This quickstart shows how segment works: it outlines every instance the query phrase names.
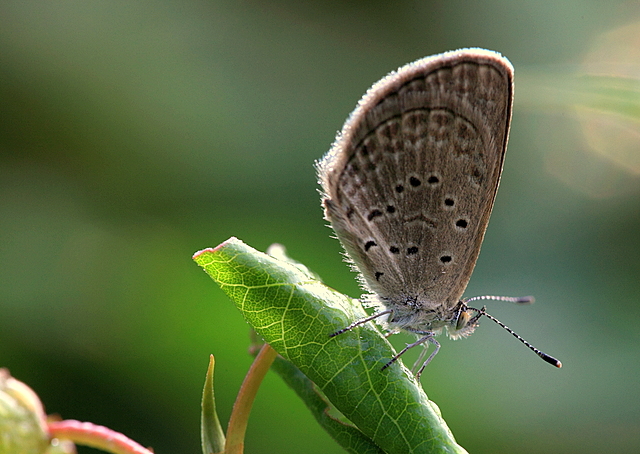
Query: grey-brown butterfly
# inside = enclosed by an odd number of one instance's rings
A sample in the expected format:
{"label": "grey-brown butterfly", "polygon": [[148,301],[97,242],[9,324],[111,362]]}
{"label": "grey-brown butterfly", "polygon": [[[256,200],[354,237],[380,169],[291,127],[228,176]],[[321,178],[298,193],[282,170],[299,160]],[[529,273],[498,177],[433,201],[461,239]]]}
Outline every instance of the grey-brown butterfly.
{"label": "grey-brown butterfly", "polygon": [[[405,330],[416,334],[419,338],[392,358],[383,369],[389,366],[411,347],[426,345],[414,368],[417,378],[441,347],[435,337],[444,330],[453,339],[469,336],[477,326],[480,317],[485,316],[498,323],[550,364],[561,367],[560,361],[538,350],[484,310],[467,306],[472,301],[491,299],[520,303],[532,303],[533,297],[514,298],[486,296],[462,299],[478,256],[497,192],[507,146],[513,98],[513,66],[498,53],[481,49],[465,49],[425,58],[404,66],[373,85],[363,97],[337,137],[330,151],[318,164],[325,213],[368,294],[363,299],[364,305],[375,308],[374,314],[331,335],[336,336],[374,319],[391,332]],[[436,347],[425,361],[428,343]]]}

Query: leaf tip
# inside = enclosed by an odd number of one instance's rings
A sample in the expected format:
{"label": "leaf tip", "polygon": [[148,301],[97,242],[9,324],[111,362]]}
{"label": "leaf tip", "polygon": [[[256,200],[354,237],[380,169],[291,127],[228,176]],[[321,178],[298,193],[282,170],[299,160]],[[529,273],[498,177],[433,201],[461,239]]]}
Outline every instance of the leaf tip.
{"label": "leaf tip", "polygon": [[212,248],[211,247],[200,250],[193,254],[192,259],[196,260],[202,255],[206,253],[215,253],[226,246],[230,244],[241,242],[235,237],[230,237],[230,238],[221,243],[217,246]]}
{"label": "leaf tip", "polygon": [[197,260],[201,255],[205,253],[209,253],[214,252],[215,249],[213,248],[207,248],[200,250],[193,254],[192,258],[193,260]]}

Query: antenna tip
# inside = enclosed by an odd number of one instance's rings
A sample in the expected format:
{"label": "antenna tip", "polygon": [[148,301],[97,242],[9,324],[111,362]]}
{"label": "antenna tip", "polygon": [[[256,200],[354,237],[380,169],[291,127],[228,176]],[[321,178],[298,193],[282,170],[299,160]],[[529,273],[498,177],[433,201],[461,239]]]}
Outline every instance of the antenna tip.
{"label": "antenna tip", "polygon": [[558,368],[562,368],[562,362],[553,357],[542,352],[538,352],[538,355],[546,362]]}
{"label": "antenna tip", "polygon": [[516,301],[517,303],[524,304],[531,304],[535,302],[535,298],[532,296],[525,296],[523,297],[518,297]]}

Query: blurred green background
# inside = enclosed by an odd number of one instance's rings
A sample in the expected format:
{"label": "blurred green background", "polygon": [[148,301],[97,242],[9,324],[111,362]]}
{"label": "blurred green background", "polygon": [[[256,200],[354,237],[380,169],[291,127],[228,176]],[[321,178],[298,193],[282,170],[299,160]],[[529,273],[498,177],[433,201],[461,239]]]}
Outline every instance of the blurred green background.
{"label": "blurred green background", "polygon": [[[227,298],[190,258],[196,251],[235,236],[263,251],[273,242],[285,244],[290,255],[319,273],[329,285],[353,296],[361,294],[323,220],[313,164],[328,149],[338,129],[367,87],[394,68],[423,56],[475,45],[504,53],[516,67],[516,98],[510,143],[501,186],[480,259],[466,294],[536,295],[537,303],[529,308],[490,302],[489,311],[539,348],[563,360],[564,368],[558,371],[536,358],[511,336],[487,320],[470,339],[455,342],[443,339],[443,349],[421,378],[425,391],[439,405],[458,442],[472,453],[637,453],[640,449],[640,323],[640,116],[634,94],[640,91],[640,4],[636,1],[350,1],[72,1],[40,2],[3,0],[0,9],[0,364],[36,390],[50,413],[109,426],[162,453],[199,453],[199,404],[209,353],[216,356],[216,391],[221,419],[226,424],[238,388],[250,363],[248,327]],[[268,375],[257,399],[247,433],[247,453],[343,453],[317,425],[298,399],[273,373]],[[603,85],[583,84],[581,74],[614,76]],[[617,79],[624,85],[623,96],[612,95]]]}

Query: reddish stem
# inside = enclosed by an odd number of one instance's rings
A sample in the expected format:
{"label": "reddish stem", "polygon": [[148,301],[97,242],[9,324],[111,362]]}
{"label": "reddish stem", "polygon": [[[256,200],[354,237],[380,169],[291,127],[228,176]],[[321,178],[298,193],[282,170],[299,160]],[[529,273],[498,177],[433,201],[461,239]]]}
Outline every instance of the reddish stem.
{"label": "reddish stem", "polygon": [[48,430],[51,438],[55,438],[66,439],[78,444],[96,448],[115,454],[153,454],[153,452],[145,448],[122,434],[105,427],[86,422],[82,422],[74,420],[66,420],[62,421],[48,422]]}
{"label": "reddish stem", "polygon": [[278,353],[265,343],[256,357],[252,365],[243,382],[235,402],[228,426],[225,448],[225,454],[242,454],[244,447],[244,441],[249,415],[258,390],[261,383]]}

